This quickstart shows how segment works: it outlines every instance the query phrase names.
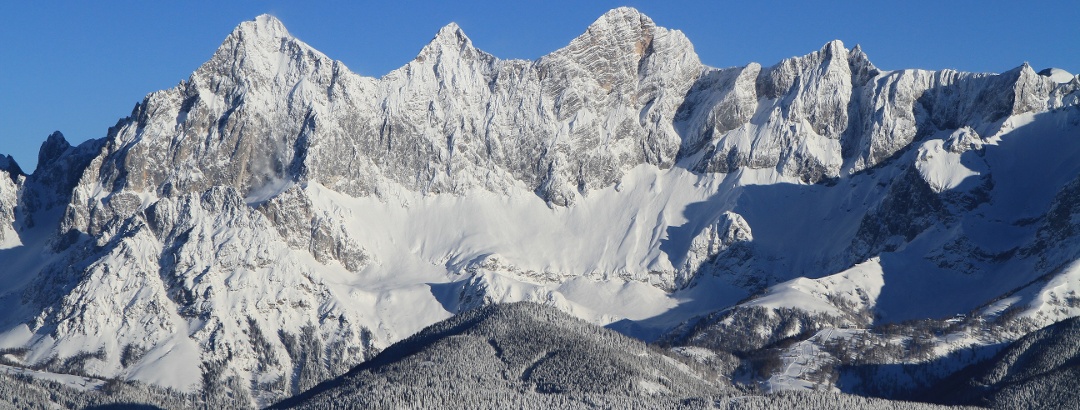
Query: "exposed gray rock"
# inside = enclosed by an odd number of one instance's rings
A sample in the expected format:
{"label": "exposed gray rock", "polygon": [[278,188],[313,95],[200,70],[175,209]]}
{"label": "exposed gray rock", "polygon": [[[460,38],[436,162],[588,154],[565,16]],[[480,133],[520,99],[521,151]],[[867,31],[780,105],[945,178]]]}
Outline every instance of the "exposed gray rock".
{"label": "exposed gray rock", "polygon": [[716,257],[736,243],[753,241],[753,237],[750,227],[740,214],[728,211],[721,215],[716,221],[702,229],[693,239],[681,268],[682,282],[687,282],[693,277],[704,263],[713,261]]}

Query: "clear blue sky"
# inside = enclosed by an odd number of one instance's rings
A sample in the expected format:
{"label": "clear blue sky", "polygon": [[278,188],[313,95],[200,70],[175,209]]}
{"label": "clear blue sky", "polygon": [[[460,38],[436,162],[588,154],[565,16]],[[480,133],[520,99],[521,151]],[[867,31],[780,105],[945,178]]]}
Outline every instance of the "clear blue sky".
{"label": "clear blue sky", "polygon": [[363,75],[380,76],[408,62],[442,25],[456,21],[478,47],[501,58],[536,58],[562,47],[608,9],[623,5],[634,6],[665,27],[681,30],[690,38],[704,63],[719,67],[742,65],[752,61],[768,66],[786,57],[810,53],[832,39],[842,39],[849,48],[860,43],[876,66],[885,69],[917,68],[1001,72],[1029,61],[1034,68],[1057,67],[1080,73],[1080,6],[1076,0],[1032,3],[1016,1],[725,1],[631,1],[513,0],[454,2],[426,1],[266,1],[240,0],[218,2],[196,1],[72,1],[68,2],[0,1],[0,154],[12,154],[28,172],[35,167],[37,147],[51,131],[61,130],[73,144],[92,138],[101,138],[148,93],[176,85],[204,62],[237,24],[266,12],[277,16],[295,36]]}

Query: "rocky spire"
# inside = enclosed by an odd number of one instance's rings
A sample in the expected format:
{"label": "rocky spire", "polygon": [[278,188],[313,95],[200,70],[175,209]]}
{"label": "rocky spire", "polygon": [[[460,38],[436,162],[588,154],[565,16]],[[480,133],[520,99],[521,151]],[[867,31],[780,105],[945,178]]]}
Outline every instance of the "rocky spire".
{"label": "rocky spire", "polygon": [[60,131],[56,131],[50,134],[39,150],[37,165],[39,169],[46,166],[54,161],[61,156],[64,152],[68,150],[71,146]]}
{"label": "rocky spire", "polygon": [[448,51],[461,52],[474,48],[471,41],[456,23],[451,22],[439,30],[435,36],[421,51],[419,56],[424,56],[444,53]]}
{"label": "rocky spire", "polygon": [[13,182],[16,181],[19,176],[25,175],[24,171],[23,171],[19,165],[11,155],[0,155],[0,170],[8,173]]}

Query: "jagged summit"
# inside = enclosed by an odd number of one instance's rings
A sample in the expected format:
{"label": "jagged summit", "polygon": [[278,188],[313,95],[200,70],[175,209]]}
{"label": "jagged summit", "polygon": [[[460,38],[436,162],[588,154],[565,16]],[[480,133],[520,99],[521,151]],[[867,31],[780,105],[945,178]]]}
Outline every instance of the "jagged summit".
{"label": "jagged summit", "polygon": [[635,8],[627,6],[621,6],[608,11],[599,17],[590,27],[598,25],[611,24],[609,23],[620,21],[638,21],[644,24],[654,25],[653,20],[649,17]]}
{"label": "jagged summit", "polygon": [[196,75],[210,71],[232,77],[256,74],[257,76],[270,77],[285,72],[282,62],[293,65],[303,65],[315,60],[331,61],[324,54],[292,36],[280,20],[268,14],[263,14],[252,20],[241,23],[230,33],[216,51],[211,59],[196,71]]}
{"label": "jagged summit", "polygon": [[848,59],[852,73],[853,81],[858,85],[862,85],[881,72],[870,60],[868,55],[862,50],[861,45],[857,44],[848,54]]}
{"label": "jagged summit", "polygon": [[296,39],[279,19],[269,14],[258,15],[255,19],[241,23],[228,35],[219,48],[218,53],[225,51],[240,57],[237,51],[242,51],[244,55],[261,54],[271,54],[287,50],[290,44],[301,45],[306,50],[322,54],[313,48]]}
{"label": "jagged summit", "polygon": [[[538,64],[549,66],[565,66],[570,78],[592,78],[601,89],[636,100],[632,95],[643,89],[652,89],[651,83],[664,84],[678,90],[690,86],[704,67],[701,63],[690,41],[679,30],[670,30],[656,25],[653,20],[633,8],[621,7],[605,13],[566,46],[541,58]],[[644,155],[651,156],[659,162],[667,162],[670,153],[652,152]]]}
{"label": "jagged summit", "polygon": [[25,175],[25,173],[19,165],[11,155],[0,155],[0,170],[8,173],[10,178],[14,181],[20,176]]}
{"label": "jagged summit", "polygon": [[463,53],[469,50],[475,50],[471,40],[456,23],[452,22],[440,29],[431,41],[426,45],[422,49],[417,57],[432,56],[448,52]]}
{"label": "jagged summit", "polygon": [[46,141],[41,146],[39,150],[38,159],[37,163],[39,168],[46,166],[62,155],[67,150],[72,146],[70,144],[60,131],[55,131],[47,137]]}
{"label": "jagged summit", "polygon": [[824,53],[828,56],[835,56],[839,54],[847,54],[847,50],[843,42],[838,39],[834,39],[823,46],[821,50]]}
{"label": "jagged summit", "polygon": [[865,58],[866,56],[860,45],[856,45],[853,49],[848,49],[842,40],[838,39],[834,39],[821,46],[817,51],[804,56],[797,56],[789,58],[791,59],[806,59],[826,61],[833,59],[837,59],[841,60],[859,58]]}
{"label": "jagged summit", "polygon": [[461,47],[469,46],[473,45],[471,41],[465,34],[458,24],[451,22],[439,30],[434,38],[429,44],[429,46],[437,44]]}
{"label": "jagged summit", "polygon": [[651,18],[630,7],[620,7],[607,12],[600,17],[589,26],[583,34],[572,40],[568,48],[574,49],[587,48],[599,46],[621,49],[632,44],[632,51],[640,57],[648,51],[655,36],[657,27]]}
{"label": "jagged summit", "polygon": [[848,67],[851,72],[853,84],[857,86],[863,84],[872,77],[880,72],[873,64],[870,60],[868,55],[862,50],[861,45],[856,44],[854,48],[850,49],[846,48],[842,40],[834,39],[823,46],[820,51],[824,55],[826,59],[835,58],[847,61]]}
{"label": "jagged summit", "polygon": [[244,22],[237,26],[232,33],[253,38],[263,38],[267,39],[288,38],[292,37],[280,20],[269,14],[262,14],[252,20]]}
{"label": "jagged summit", "polygon": [[852,48],[848,53],[850,61],[863,61],[870,66],[876,69],[870,61],[869,57],[866,53],[862,48],[860,44],[856,44],[854,48]]}

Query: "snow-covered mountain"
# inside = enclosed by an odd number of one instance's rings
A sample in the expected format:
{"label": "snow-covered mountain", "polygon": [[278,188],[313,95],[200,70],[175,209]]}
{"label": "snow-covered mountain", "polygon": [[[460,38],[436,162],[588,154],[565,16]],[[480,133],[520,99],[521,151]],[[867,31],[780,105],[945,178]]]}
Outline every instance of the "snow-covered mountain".
{"label": "snow-covered mountain", "polygon": [[[1026,64],[1002,74],[877,69],[863,50],[832,41],[817,51],[767,67],[758,64],[720,69],[701,65],[688,39],[628,7],[605,13],[567,46],[535,61],[503,60],[477,49],[456,24],[447,25],[409,63],[379,79],[360,76],[290,35],[278,19],[265,15],[241,24],[191,77],[173,88],[150,94],[102,138],[73,147],[57,132],[42,145],[37,170],[27,176],[8,158],[0,166],[0,282],[0,357],[9,364],[45,371],[142,381],[184,391],[233,392],[263,405],[304,390],[372,357],[378,350],[457,313],[492,303],[535,300],[639,338],[750,354],[782,340],[799,340],[781,355],[796,363],[806,349],[884,335],[873,326],[920,319],[965,318],[962,325],[932,339],[932,355],[890,356],[880,361],[923,361],[967,347],[999,344],[1061,319],[1079,315],[1077,192],[1080,181],[1080,79],[1056,69],[1039,74]],[[816,383],[835,388],[817,372],[843,355],[830,353],[821,361],[804,360],[768,382],[777,389]],[[757,333],[740,347],[714,336]]]}

